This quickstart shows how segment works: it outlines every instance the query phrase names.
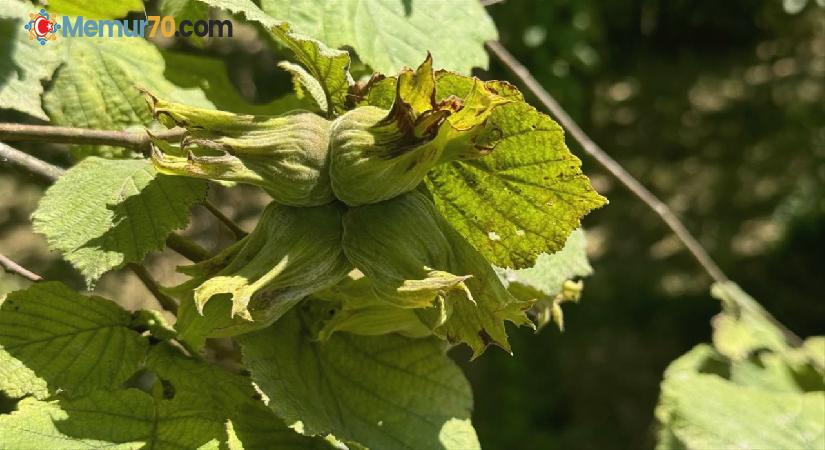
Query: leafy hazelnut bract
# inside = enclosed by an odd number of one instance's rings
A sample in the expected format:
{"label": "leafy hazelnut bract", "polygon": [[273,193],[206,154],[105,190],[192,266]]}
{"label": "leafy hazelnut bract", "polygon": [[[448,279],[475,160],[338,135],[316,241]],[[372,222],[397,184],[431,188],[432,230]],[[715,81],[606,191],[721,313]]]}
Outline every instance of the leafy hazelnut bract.
{"label": "leafy hazelnut bract", "polygon": [[424,178],[428,171],[438,164],[459,158],[463,159],[477,157],[489,153],[494,145],[495,131],[485,126],[488,116],[494,108],[509,101],[487,89],[483,83],[477,80],[471,93],[463,100],[453,95],[436,103],[436,83],[429,55],[425,62],[415,71],[408,69],[400,74],[397,81],[395,99],[389,111],[372,106],[362,106],[346,113],[333,122],[330,140],[330,168],[332,187],[336,197],[350,206],[374,203],[391,198],[415,188]]}
{"label": "leafy hazelnut bract", "polygon": [[[228,336],[250,331],[272,323],[307,295],[335,284],[350,272],[351,266],[344,256],[341,246],[341,212],[336,204],[302,208],[284,206],[273,202],[266,208],[253,232],[213,258],[178,270],[195,276],[184,287],[193,293],[187,308],[196,309],[197,315],[190,311],[182,315],[182,335],[191,327],[194,335],[202,334],[204,328],[209,328],[207,336]],[[220,314],[210,312],[219,308]],[[220,321],[214,323],[216,314]],[[209,309],[212,303],[219,304]]]}
{"label": "leafy hazelnut bract", "polygon": [[278,116],[256,116],[204,109],[165,101],[147,94],[148,101],[156,118],[169,128],[177,126],[185,128],[186,132],[178,144],[174,145],[158,139],[153,142],[152,160],[157,170],[162,173],[218,180],[240,182],[259,186],[280,203],[293,206],[314,206],[326,204],[333,200],[327,167],[329,121],[311,112],[294,111]]}
{"label": "leafy hazelnut bract", "polygon": [[463,342],[468,344],[477,356],[491,343],[510,351],[503,322],[509,321],[519,325],[531,325],[524,311],[531,303],[519,301],[507,291],[488,262],[459,235],[449,225],[437,212],[431,200],[423,193],[416,190],[381,203],[351,209],[345,213],[343,247],[348,259],[371,280],[378,296],[401,306],[414,307],[422,320],[433,328],[434,333],[454,343]]}

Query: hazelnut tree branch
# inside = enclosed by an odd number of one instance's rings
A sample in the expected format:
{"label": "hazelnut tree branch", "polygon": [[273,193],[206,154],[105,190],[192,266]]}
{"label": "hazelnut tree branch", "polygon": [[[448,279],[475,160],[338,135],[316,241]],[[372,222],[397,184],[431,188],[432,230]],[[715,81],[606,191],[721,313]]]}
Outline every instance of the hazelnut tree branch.
{"label": "hazelnut tree branch", "polygon": [[6,272],[10,273],[14,273],[19,275],[29,280],[34,282],[41,281],[43,278],[39,275],[25,268],[6,256],[0,253],[0,265],[4,268]]}
{"label": "hazelnut tree branch", "polygon": [[[11,123],[0,123],[0,140],[9,142],[14,141],[44,142],[55,143],[97,145],[107,145],[131,148],[147,154],[150,149],[151,139],[148,133],[142,132],[114,131],[44,125],[34,125]],[[151,133],[157,139],[168,140],[179,138],[183,136],[185,130],[181,128],[175,128]]]}

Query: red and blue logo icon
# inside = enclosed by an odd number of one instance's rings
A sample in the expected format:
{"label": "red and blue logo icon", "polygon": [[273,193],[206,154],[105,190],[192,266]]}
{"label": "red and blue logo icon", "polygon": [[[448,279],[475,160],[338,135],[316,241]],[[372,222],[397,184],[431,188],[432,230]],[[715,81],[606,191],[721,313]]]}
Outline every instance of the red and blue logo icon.
{"label": "red and blue logo icon", "polygon": [[56,33],[61,27],[61,25],[56,23],[56,18],[51,18],[44,8],[37,13],[30,14],[30,21],[24,25],[24,28],[29,31],[29,40],[37,40],[41,45],[45,45],[47,41],[54,40],[58,37]]}

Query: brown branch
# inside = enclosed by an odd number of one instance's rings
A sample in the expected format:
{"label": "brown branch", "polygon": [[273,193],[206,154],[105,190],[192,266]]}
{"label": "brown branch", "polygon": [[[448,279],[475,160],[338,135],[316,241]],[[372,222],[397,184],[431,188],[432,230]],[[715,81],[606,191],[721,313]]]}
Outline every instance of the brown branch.
{"label": "brown branch", "polygon": [[176,301],[162,292],[159,286],[149,273],[143,266],[133,263],[129,263],[128,266],[137,276],[142,281],[145,286],[155,297],[162,308],[176,315],[178,309],[178,305]]}
{"label": "brown branch", "polygon": [[[151,143],[150,136],[145,132],[112,131],[70,127],[64,127],[45,125],[31,125],[12,123],[0,123],[0,140],[7,141],[21,141],[95,145],[107,145],[131,148],[147,154]],[[159,139],[170,140],[182,137],[185,131],[181,128],[172,128],[174,129],[152,132],[152,136]]]}
{"label": "brown branch", "polygon": [[217,206],[212,203],[208,200],[203,200],[205,201],[201,204],[214,216],[228,229],[232,232],[237,239],[241,239],[245,237],[248,233],[242,229],[228,217],[221,212]]}
{"label": "brown branch", "polygon": [[[582,146],[583,150],[591,156],[661,218],[714,281],[721,283],[728,282],[727,277],[698,241],[671,210],[589,137],[553,97],[549,94],[533,76],[503,45],[496,41],[487,41],[485,45],[488,51],[502,62],[552,114],[578,143]],[[786,327],[756,302],[737,299],[736,301],[741,307],[764,317],[784,333],[788,341],[795,345],[800,345],[802,341],[798,336]]]}
{"label": "brown branch", "polygon": [[43,278],[39,275],[31,271],[20,265],[11,259],[0,253],[0,265],[9,273],[14,273],[19,275],[31,281],[37,282],[42,280]]}
{"label": "brown branch", "polygon": [[0,162],[4,163],[10,163],[21,167],[27,170],[50,180],[55,180],[65,173],[65,169],[59,167],[46,162],[14,148],[4,143],[0,142]]}

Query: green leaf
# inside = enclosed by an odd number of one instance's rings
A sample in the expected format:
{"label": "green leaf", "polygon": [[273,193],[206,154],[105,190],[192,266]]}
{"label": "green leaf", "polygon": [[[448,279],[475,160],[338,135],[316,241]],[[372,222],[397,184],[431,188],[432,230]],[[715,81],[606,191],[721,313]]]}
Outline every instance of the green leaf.
{"label": "green leaf", "polygon": [[188,223],[189,208],[204,198],[206,185],[203,181],[157,174],[148,160],[109,160],[90,157],[70,169],[46,192],[33,216],[34,230],[45,235],[51,249],[61,251],[66,259],[83,275],[89,285],[107,271],[122,266],[126,263],[141,261],[150,251],[163,249],[166,237],[172,230],[184,227]]}
{"label": "green leaf", "polygon": [[508,288],[512,291],[516,290],[527,295],[531,295],[535,298],[546,297],[553,297],[562,291],[562,287],[565,281],[578,277],[583,277],[592,274],[593,270],[587,259],[585,233],[579,229],[571,233],[562,249],[552,254],[543,253],[538,256],[533,267],[522,269],[498,269],[499,275],[508,283]]}
{"label": "green leaf", "polygon": [[768,321],[760,306],[733,282],[715,284],[711,292],[723,301],[723,312],[713,320],[715,348],[704,344],[698,346],[672,363],[665,372],[656,417],[662,425],[657,449],[706,449],[715,448],[792,449],[825,448],[825,429],[822,425],[825,414],[825,368],[820,363],[825,350],[825,337],[810,338],[800,347],[790,347],[779,329]]}
{"label": "green leaf", "polygon": [[120,0],[115,2],[111,2],[96,0],[50,0],[48,4],[48,12],[63,15],[82,16],[86,19],[111,19],[125,17],[130,11],[144,11],[143,0]]}
{"label": "green leaf", "polygon": [[[68,436],[122,443],[139,441],[146,443],[144,448],[161,449],[197,448],[211,442],[225,440],[224,422],[203,396],[187,392],[176,392],[174,397],[170,400],[154,397],[142,391],[134,389],[127,389],[119,391],[109,392],[98,391],[84,397],[60,402],[60,407],[69,415],[67,420],[54,423],[59,431]],[[216,444],[210,448],[217,448]]]}
{"label": "green leaf", "polygon": [[47,402],[37,400],[33,398],[25,398],[18,403],[18,409],[8,415],[0,415],[0,448],[20,450],[39,450],[46,449],[81,450],[103,448],[117,450],[131,449],[136,450],[144,447],[142,442],[125,443],[118,445],[102,440],[78,438],[64,435],[56,425],[69,419],[67,412],[61,409],[56,401]]}
{"label": "green leaf", "polygon": [[353,83],[349,72],[350,58],[348,52],[331,49],[319,41],[294,32],[289,24],[272,17],[264,12],[250,0],[199,0],[208,5],[227,10],[233,13],[244,15],[247,20],[260,23],[280,41],[294,52],[297,61],[306,69],[307,73],[319,83],[323,91],[327,107],[327,114],[331,116],[345,111],[349,86]]}
{"label": "green leaf", "polygon": [[[459,232],[494,265],[519,269],[533,266],[540,253],[552,253],[562,248],[571,232],[580,226],[580,219],[590,211],[605,204],[606,200],[595,192],[580,168],[581,162],[566,148],[562,129],[551,119],[524,102],[506,104],[494,109],[490,118],[491,126],[501,131],[501,139],[489,155],[478,159],[449,162],[436,167],[429,173],[426,183],[439,210]],[[439,96],[446,95],[447,89],[438,91]]]}
{"label": "green leaf", "polygon": [[[142,38],[112,38],[101,39],[86,38],[66,39],[62,44],[65,62],[56,73],[51,88],[44,97],[44,106],[54,124],[108,130],[122,130],[132,127],[140,130],[153,124],[153,118],[138,87],[146,89],[169,100],[209,108],[213,106],[199,89],[181,89],[164,78],[165,62],[158,49]],[[130,151],[122,148],[102,146],[77,146],[76,151],[83,155],[128,155]]]}
{"label": "green leaf", "polygon": [[10,293],[0,307],[0,388],[13,398],[29,394],[41,399],[59,391],[73,395],[85,393],[95,389],[111,389],[117,387],[135,372],[143,360],[147,347],[147,340],[130,329],[131,315],[112,302],[100,297],[86,297],[73,292],[59,282],[38,283],[27,289]]}
{"label": "green leaf", "polygon": [[46,121],[48,117],[41,107],[41,96],[43,92],[42,82],[50,79],[60,63],[59,53],[54,42],[50,42],[46,45],[40,45],[37,40],[30,40],[28,31],[24,30],[24,24],[30,20],[29,15],[39,10],[33,5],[14,0],[0,0],[0,41],[5,43],[0,50],[0,108],[14,109]]}
{"label": "green leaf", "polygon": [[51,402],[26,401],[26,410],[0,417],[1,444],[5,440],[13,445],[5,448],[40,450],[46,448],[73,449],[97,448],[178,450],[184,448],[218,450],[221,439],[211,436],[222,436],[224,426],[209,414],[208,410],[198,409],[198,397],[185,398],[179,397],[169,401],[158,400],[141,391],[131,389],[112,393],[99,392],[73,401]]}
{"label": "green leaf", "polygon": [[757,302],[732,281],[728,283],[715,283],[711,291],[712,295],[721,301],[723,306],[723,313],[714,318],[713,324],[714,328],[713,338],[714,346],[723,354],[732,360],[743,360],[756,350],[767,349],[777,352],[785,352],[790,349],[782,332],[773,325],[762,315],[756,313],[752,310],[740,307],[743,305],[754,305],[761,310]]}
{"label": "green leaf", "polygon": [[220,367],[185,357],[176,349],[168,345],[158,345],[151,350],[145,364],[162,379],[171,382],[178,393],[200,396],[205,399],[216,414],[231,421],[235,438],[241,441],[244,448],[292,449],[316,449],[329,448],[328,444],[322,439],[303,436],[288,428],[260,398],[259,394],[255,391],[249,378],[230,373]]}
{"label": "green leaf", "polygon": [[660,402],[656,410],[656,417],[664,426],[657,449],[714,449],[741,448],[764,449],[804,449],[825,448],[825,430],[822,425],[825,414],[825,391],[819,391],[796,393],[775,391],[738,384],[713,373],[702,373],[702,367],[721,356],[708,346],[700,345],[673,363],[665,373]]}
{"label": "green leaf", "polygon": [[497,40],[497,33],[493,22],[480,2],[472,0],[453,0],[448,2],[437,0],[420,0],[405,2],[397,0],[338,0],[323,2],[308,0],[261,0],[261,6],[264,11],[279,19],[289,22],[299,31],[315,37],[332,47],[338,48],[348,46],[354,48],[360,59],[378,72],[395,73],[404,67],[416,67],[429,50],[443,68],[467,74],[475,67],[487,68],[488,58],[483,46],[486,40]]}
{"label": "green leaf", "polygon": [[[165,77],[177,86],[188,88],[200,88],[205,94],[209,101],[221,110],[247,114],[264,115],[278,115],[295,109],[318,110],[308,99],[300,99],[293,95],[287,95],[265,104],[257,104],[251,103],[241,96],[227,74],[226,63],[220,59],[203,56],[171,51],[162,51],[166,64]],[[198,6],[203,4],[195,2]]]}
{"label": "green leaf", "polygon": [[410,339],[395,335],[363,337],[338,332],[325,342],[314,341],[312,329],[317,329],[316,320],[293,309],[274,326],[240,338],[246,367],[252,372],[253,379],[263,392],[274,400],[269,406],[289,424],[300,422],[304,433],[311,435],[331,433],[344,441],[353,441],[370,448],[434,448],[461,449],[478,448],[479,444],[469,419],[472,402],[470,387],[458,368],[444,353],[443,344],[436,339]]}

